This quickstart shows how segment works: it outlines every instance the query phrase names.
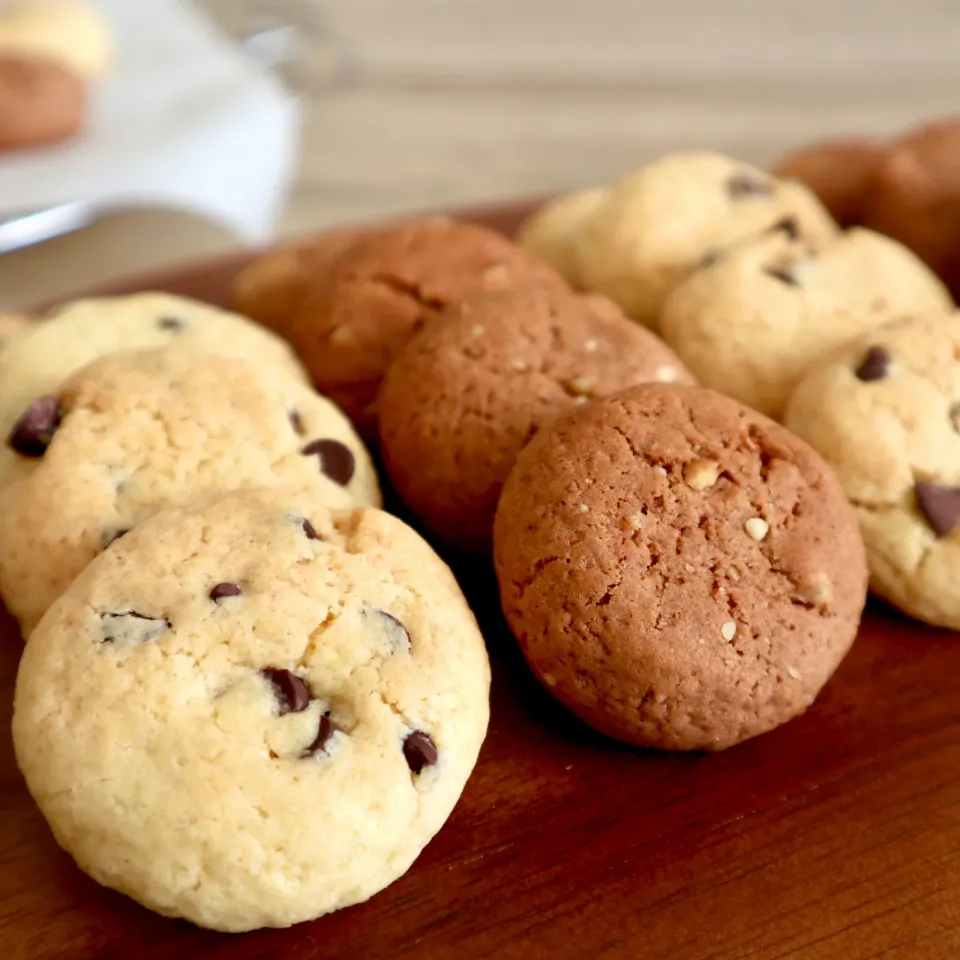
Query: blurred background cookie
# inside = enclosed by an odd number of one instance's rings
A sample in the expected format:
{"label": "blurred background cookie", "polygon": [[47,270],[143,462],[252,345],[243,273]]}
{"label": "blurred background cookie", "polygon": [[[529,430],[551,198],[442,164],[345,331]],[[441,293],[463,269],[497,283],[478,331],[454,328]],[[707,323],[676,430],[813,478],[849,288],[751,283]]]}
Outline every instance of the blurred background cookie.
{"label": "blurred background cookie", "polygon": [[54,60],[0,53],[0,150],[31,147],[69,139],[78,133],[84,121],[87,96],[86,84],[81,77]]}

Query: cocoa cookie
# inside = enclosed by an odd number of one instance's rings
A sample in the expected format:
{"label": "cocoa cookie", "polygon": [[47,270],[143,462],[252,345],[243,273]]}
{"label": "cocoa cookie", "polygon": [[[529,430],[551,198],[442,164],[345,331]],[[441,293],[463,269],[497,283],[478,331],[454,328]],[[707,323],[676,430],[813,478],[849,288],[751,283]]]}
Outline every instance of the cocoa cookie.
{"label": "cocoa cookie", "polygon": [[914,251],[942,277],[956,296],[960,296],[960,118],[954,118],[924,127],[891,145],[877,169],[863,204],[863,221],[867,226],[896,238]]}
{"label": "cocoa cookie", "polygon": [[552,694],[599,731],[631,743],[669,750],[719,750],[770,730],[805,711],[833,673],[854,640],[866,594],[867,569],[856,517],[831,469],[806,444],[775,423],[732,400],[702,388],[651,384],[628,389],[565,415],[544,430],[520,454],[504,488],[494,526],[494,557],[504,611],[531,667]]}
{"label": "cocoa cookie", "polygon": [[791,152],[778,161],[773,171],[779,178],[799,180],[816,194],[841,227],[849,227],[859,222],[864,198],[872,178],[886,151],[885,145],[875,140],[850,138],[818,142]]}
{"label": "cocoa cookie", "polygon": [[867,333],[817,365],[798,386],[786,411],[785,424],[815,447],[834,469],[859,518],[870,567],[872,589],[910,615],[935,625],[960,630],[960,397],[960,314],[943,312],[901,321]]}
{"label": "cocoa cookie", "polygon": [[338,258],[326,279],[318,283],[294,319],[291,337],[319,389],[339,404],[364,434],[376,431],[376,399],[383,376],[398,352],[425,323],[478,289],[496,289],[534,281],[564,286],[562,279],[550,267],[494,231],[481,226],[438,218],[387,228],[361,238]]}
{"label": "cocoa cookie", "polygon": [[693,379],[677,356],[651,332],[629,321],[613,303],[599,296],[576,295],[556,287],[527,287],[473,297],[425,329],[405,348],[388,372],[380,396],[380,442],[386,465],[398,492],[427,527],[448,541],[466,549],[488,549],[498,495],[518,453],[542,426],[570,408],[631,385],[654,380],[693,383]]}
{"label": "cocoa cookie", "polygon": [[84,121],[87,94],[85,82],[77,75],[55,61],[0,54],[0,150],[30,147],[69,139],[78,133]]}

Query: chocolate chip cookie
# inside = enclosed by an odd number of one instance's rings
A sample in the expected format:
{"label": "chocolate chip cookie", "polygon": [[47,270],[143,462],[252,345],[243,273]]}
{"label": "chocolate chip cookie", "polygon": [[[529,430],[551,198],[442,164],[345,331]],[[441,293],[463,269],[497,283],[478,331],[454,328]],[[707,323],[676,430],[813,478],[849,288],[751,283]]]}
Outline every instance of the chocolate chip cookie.
{"label": "chocolate chip cookie", "polygon": [[808,242],[794,230],[790,218],[757,240],[730,249],[709,261],[675,289],[666,302],[661,319],[661,333],[702,383],[778,419],[794,386],[812,364],[849,339],[896,317],[949,307],[952,302],[944,285],[915,255],[895,241],[874,232],[856,228],[816,245]]}
{"label": "chocolate chip cookie", "polygon": [[586,219],[579,233],[575,251],[579,282],[583,289],[606,294],[634,319],[657,330],[660,311],[669,292],[710,252],[763,231],[784,218],[792,217],[801,236],[811,239],[832,235],[838,228],[818,199],[805,187],[796,182],[779,180],[764,172],[724,156],[707,153],[681,153],[667,156],[627,177],[611,189],[597,210]]}
{"label": "chocolate chip cookie", "polygon": [[521,452],[504,488],[494,526],[494,555],[504,611],[532,669],[552,694],[599,731],[628,742],[667,750],[720,750],[777,727],[808,708],[853,643],[866,593],[867,568],[855,514],[830,469],[806,444],[775,423],[729,399],[703,388],[653,384],[631,388],[565,415],[544,430]]}
{"label": "chocolate chip cookie", "polygon": [[497,233],[482,226],[437,218],[384,229],[364,236],[338,258],[325,281],[319,281],[294,320],[291,337],[319,389],[339,404],[365,435],[376,431],[376,399],[384,373],[401,349],[425,323],[478,289],[497,289],[534,281],[565,286],[561,278],[547,265]]}
{"label": "chocolate chip cookie", "polygon": [[155,516],[96,559],[56,603],[26,648],[17,678],[13,730],[18,765],[58,841],[88,874],[159,912],[223,931],[287,926],[367,899],[402,875],[448,818],[474,766],[488,724],[489,663],[476,623],[449,570],[418,536],[393,517],[371,508],[329,512],[323,498],[254,490]]}
{"label": "chocolate chip cookie", "polygon": [[576,295],[556,287],[534,286],[474,297],[424,329],[402,352],[388,372],[381,393],[380,416],[381,449],[391,477],[400,495],[427,527],[451,543],[468,550],[489,550],[493,518],[502,485],[520,449],[546,424],[560,414],[591,399],[637,383],[654,380],[693,383],[692,378],[676,355],[652,333],[627,319],[613,303],[599,296]]}
{"label": "chocolate chip cookie", "polygon": [[140,522],[163,508],[187,504],[226,490],[255,487],[290,486],[307,490],[331,505],[380,504],[376,476],[367,454],[347,420],[334,406],[301,383],[274,385],[241,360],[174,347],[114,354],[84,368],[55,393],[37,396],[23,409],[6,442],[21,467],[0,492],[0,592],[27,637],[47,608],[88,562]]}
{"label": "chocolate chip cookie", "polygon": [[79,133],[86,114],[87,86],[79,76],[52,60],[0,54],[0,151],[39,146],[69,139]]}
{"label": "chocolate chip cookie", "polygon": [[799,385],[787,408],[785,424],[817,449],[833,467],[856,510],[867,549],[873,590],[912,616],[932,624],[960,630],[960,439],[960,313],[937,313],[894,323],[864,335],[815,367]]}

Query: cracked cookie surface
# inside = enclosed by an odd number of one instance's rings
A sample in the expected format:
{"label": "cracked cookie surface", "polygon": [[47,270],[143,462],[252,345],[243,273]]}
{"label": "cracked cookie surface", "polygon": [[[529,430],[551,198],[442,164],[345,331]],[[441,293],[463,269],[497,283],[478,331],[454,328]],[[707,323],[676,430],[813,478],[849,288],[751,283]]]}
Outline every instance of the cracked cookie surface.
{"label": "cracked cookie surface", "polygon": [[402,352],[384,379],[379,421],[381,447],[388,471],[400,495],[427,526],[448,541],[468,550],[488,550],[496,505],[503,484],[519,451],[546,423],[575,406],[638,383],[657,380],[693,383],[693,379],[675,353],[651,332],[628,320],[614,304],[602,297],[576,295],[557,287],[530,286],[474,297],[423,330]]}
{"label": "cracked cookie surface", "polygon": [[808,446],[762,415],[703,388],[651,384],[628,389],[568,414],[540,433],[520,455],[503,491],[494,526],[494,557],[505,615],[533,670],[551,693],[599,731],[628,742],[664,749],[722,749],[771,729],[806,710],[854,641],[866,592],[866,563],[854,513],[828,466]]}
{"label": "cracked cookie surface", "polygon": [[294,319],[291,337],[319,389],[337,402],[366,436],[376,432],[376,399],[384,373],[402,348],[425,324],[478,289],[497,290],[528,282],[549,283],[564,287],[564,282],[552,268],[494,231],[480,225],[435,218],[384,229],[362,237],[338,258],[324,281],[318,282]]}
{"label": "cracked cookie surface", "polygon": [[812,444],[833,467],[858,515],[870,565],[872,589],[909,614],[934,625],[960,630],[960,591],[956,588],[960,569],[960,313],[935,313],[886,325],[857,339],[815,367],[797,388],[786,410],[785,425]]}
{"label": "cracked cookie surface", "polygon": [[400,521],[372,508],[330,512],[321,497],[248,490],[153,517],[92,563],[57,602],[25,650],[16,688],[13,733],[18,764],[58,841],[88,874],[159,912],[227,931],[293,924],[366,899],[403,874],[442,825],[457,801],[476,760],[488,723],[489,663],[478,627],[450,571],[420,538]]}
{"label": "cracked cookie surface", "polygon": [[84,368],[54,395],[43,395],[26,406],[6,442],[11,455],[19,461],[13,478],[0,489],[0,591],[27,636],[52,601],[91,559],[152,513],[231,489],[287,485],[315,491],[333,506],[380,503],[377,478],[367,452],[347,420],[334,405],[301,383],[264,380],[251,366],[235,358],[173,347],[114,354]]}

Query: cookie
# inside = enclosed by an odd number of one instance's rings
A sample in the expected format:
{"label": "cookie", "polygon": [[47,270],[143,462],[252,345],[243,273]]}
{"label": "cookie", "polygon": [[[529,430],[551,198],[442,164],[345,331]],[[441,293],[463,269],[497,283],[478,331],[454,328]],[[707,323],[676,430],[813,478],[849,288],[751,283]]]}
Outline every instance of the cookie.
{"label": "cookie", "polygon": [[425,323],[478,289],[496,289],[534,281],[566,286],[560,277],[548,266],[487,227],[437,218],[386,228],[361,238],[337,259],[325,282],[318,282],[294,320],[291,337],[319,390],[337,402],[366,436],[376,433],[376,400],[383,375],[400,350]]}
{"label": "cookie", "polygon": [[792,230],[792,221],[785,221],[786,229],[778,229],[712,259],[675,289],[666,302],[661,319],[661,332],[702,384],[729,395],[775,418],[779,418],[794,386],[812,364],[839,345],[869,329],[900,316],[950,307],[951,299],[943,284],[913,253],[894,241],[871,231],[855,228],[813,247]]}
{"label": "cookie", "polygon": [[[88,363],[120,350],[175,345],[204,352],[218,352],[248,360],[266,374],[274,372],[281,381],[306,382],[308,378],[290,346],[272,333],[238,315],[197,301],[162,293],[145,293],[119,297],[82,299],[64,304],[0,352],[0,437],[7,438],[21,412],[38,396],[55,393],[65,379]],[[0,446],[0,484],[4,483],[10,470],[18,468],[8,448]]]}
{"label": "cookie", "polygon": [[90,560],[143,520],[166,507],[179,506],[226,490],[287,485],[307,489],[332,506],[380,503],[376,475],[365,451],[346,419],[333,405],[299,382],[276,387],[239,359],[175,348],[117,353],[82,369],[54,395],[38,396],[25,408],[6,442],[22,466],[0,492],[0,592],[27,637],[45,610]]}
{"label": "cookie", "polygon": [[402,352],[388,372],[381,393],[380,416],[381,453],[397,491],[426,526],[447,541],[467,550],[489,550],[494,515],[501,488],[519,451],[545,424],[576,405],[634,384],[653,380],[694,382],[675,354],[649,331],[628,320],[609,300],[548,287],[526,287],[471,298],[451,315],[428,325]]}
{"label": "cookie", "polygon": [[554,267],[575,290],[581,286],[575,252],[577,239],[584,223],[599,209],[609,194],[609,190],[603,186],[578,190],[564,194],[545,204],[521,225],[517,238],[518,244]]}
{"label": "cookie", "polygon": [[475,764],[488,722],[489,663],[478,627],[449,570],[419,537],[397,519],[371,508],[329,513],[322,498],[258,491],[231,494],[212,503],[166,512],[151,519],[93,562],[53,607],[27,647],[18,674],[13,727],[17,762],[56,839],[94,879],[161,913],[223,931],[286,926],[365,900],[402,875],[449,816]]}
{"label": "cookie", "polygon": [[609,295],[630,317],[656,330],[661,309],[668,294],[709,252],[760,232],[788,216],[793,217],[802,236],[814,239],[835,233],[837,226],[815,195],[798,183],[780,180],[750,166],[724,156],[707,153],[682,153],[669,155],[627,177],[612,188],[598,210],[583,223],[575,248],[580,284],[584,289]]}
{"label": "cookie", "polygon": [[903,320],[872,331],[838,351],[811,370],[797,388],[786,411],[785,425],[814,446],[833,467],[846,493],[855,506],[866,547],[873,590],[909,614],[929,623],[960,631],[960,455],[960,313],[932,313],[927,316]]}
{"label": "cookie", "polygon": [[885,155],[886,146],[881,142],[864,138],[851,138],[817,142],[790,152],[778,161],[773,170],[779,178],[799,180],[815,193],[840,226],[845,228],[857,224],[861,218],[863,201],[877,167]]}
{"label": "cookie", "polygon": [[78,133],[84,122],[87,95],[85,83],[81,78],[53,60],[10,56],[0,53],[0,151],[4,150],[33,147],[70,139]]}
{"label": "cookie", "polygon": [[563,417],[544,430],[521,452],[504,488],[494,526],[494,556],[504,612],[533,671],[555,697],[599,731],[626,742],[667,750],[720,750],[777,727],[809,707],[853,643],[866,593],[866,564],[855,515],[831,470],[807,445],[767,418],[709,390],[675,385],[644,385],[601,399]]}
{"label": "cookie", "polygon": [[351,245],[358,235],[355,231],[338,231],[318,236],[296,245],[269,251],[258,257],[239,273],[234,285],[233,307],[237,311],[289,338],[293,318],[305,300],[311,287],[318,277],[325,276],[338,256]]}
{"label": "cookie", "polygon": [[891,146],[876,171],[864,201],[863,221],[867,226],[892,236],[912,249],[945,280],[956,296],[960,297],[960,118],[954,118],[921,128]]}
{"label": "cookie", "polygon": [[107,71],[113,56],[113,40],[110,28],[97,7],[86,0],[15,0],[0,6],[0,56],[39,58],[53,62],[86,80],[94,79]]}
{"label": "cookie", "polygon": [[15,339],[29,330],[31,321],[23,314],[0,311],[0,352],[6,349]]}

